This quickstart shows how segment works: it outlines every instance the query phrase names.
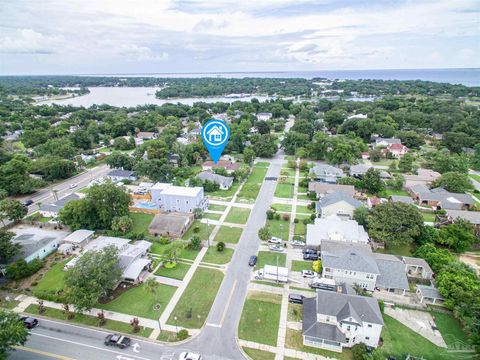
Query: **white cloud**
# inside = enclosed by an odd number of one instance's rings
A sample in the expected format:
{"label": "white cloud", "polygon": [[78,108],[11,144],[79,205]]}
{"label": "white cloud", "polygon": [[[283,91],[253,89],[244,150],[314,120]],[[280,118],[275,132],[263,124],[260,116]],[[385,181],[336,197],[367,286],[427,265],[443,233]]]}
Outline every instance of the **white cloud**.
{"label": "white cloud", "polygon": [[164,52],[155,53],[149,48],[145,46],[139,46],[132,44],[123,44],[118,49],[117,53],[125,57],[129,60],[142,61],[166,61],[168,58],[168,53]]}
{"label": "white cloud", "polygon": [[64,40],[61,36],[46,36],[31,29],[19,29],[10,35],[6,35],[0,38],[0,52],[4,53],[19,54],[49,54],[54,53]]}

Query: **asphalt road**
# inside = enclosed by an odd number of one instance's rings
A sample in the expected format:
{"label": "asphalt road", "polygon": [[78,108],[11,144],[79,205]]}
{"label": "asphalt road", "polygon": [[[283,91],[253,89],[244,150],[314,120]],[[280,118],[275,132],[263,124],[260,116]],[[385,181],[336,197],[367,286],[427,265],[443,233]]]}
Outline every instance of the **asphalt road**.
{"label": "asphalt road", "polygon": [[[57,190],[57,195],[59,199],[67,195],[87,186],[89,182],[95,179],[98,179],[106,175],[111,170],[106,164],[102,164],[93,168],[89,169],[85,172],[51,186],[37,190],[34,194],[18,197],[17,200],[22,201],[29,199],[33,200],[34,204],[30,205],[29,208],[28,215],[38,210],[40,204],[38,203],[47,204],[55,201],[53,190]],[[73,188],[69,187],[73,184],[77,184],[77,186]]]}

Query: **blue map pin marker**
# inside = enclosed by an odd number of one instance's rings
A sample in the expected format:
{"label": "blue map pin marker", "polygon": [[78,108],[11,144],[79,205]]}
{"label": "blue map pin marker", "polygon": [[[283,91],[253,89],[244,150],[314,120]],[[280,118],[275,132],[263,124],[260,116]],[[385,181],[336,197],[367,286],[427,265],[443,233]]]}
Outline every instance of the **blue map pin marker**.
{"label": "blue map pin marker", "polygon": [[202,127],[201,136],[205,146],[209,152],[211,157],[215,164],[217,164],[221,156],[224,149],[228,142],[230,135],[230,130],[228,126],[223,120],[213,119],[206,122]]}

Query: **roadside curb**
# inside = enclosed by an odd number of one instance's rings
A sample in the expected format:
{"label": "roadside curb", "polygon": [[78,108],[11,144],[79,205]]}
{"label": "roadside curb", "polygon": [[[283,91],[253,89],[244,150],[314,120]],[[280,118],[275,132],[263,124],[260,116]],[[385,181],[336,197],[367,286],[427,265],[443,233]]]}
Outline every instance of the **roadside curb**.
{"label": "roadside curb", "polygon": [[235,340],[240,351],[244,357],[245,359],[250,360],[254,360],[250,358],[243,349],[244,348],[240,345],[238,335],[236,335],[235,338]]}

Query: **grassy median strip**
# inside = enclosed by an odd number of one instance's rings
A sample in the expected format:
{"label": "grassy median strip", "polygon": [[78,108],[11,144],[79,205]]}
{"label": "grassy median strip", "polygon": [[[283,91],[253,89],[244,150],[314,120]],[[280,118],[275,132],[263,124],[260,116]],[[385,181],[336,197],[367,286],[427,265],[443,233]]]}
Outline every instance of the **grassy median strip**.
{"label": "grassy median strip", "polygon": [[264,344],[273,346],[277,346],[277,341],[280,317],[281,305],[281,296],[268,293],[252,292],[249,293],[244,305],[240,321],[238,334],[240,339]]}
{"label": "grassy median strip", "polygon": [[[106,323],[102,326],[99,326],[99,319],[95,316],[80,314],[75,314],[73,319],[67,320],[67,316],[63,310],[49,307],[45,307],[45,312],[40,315],[43,316],[55,319],[63,320],[74,323],[97,327],[107,330],[145,337],[149,336],[153,330],[152,328],[144,328],[140,322],[140,331],[134,334],[132,326],[128,323],[107,319]],[[25,310],[26,313],[38,315],[38,305],[34,304],[30,304]]]}
{"label": "grassy median strip", "polygon": [[201,328],[206,320],[211,307],[215,299],[219,287],[223,279],[223,273],[217,270],[202,268],[198,268],[192,278],[167,322],[170,325],[176,325],[188,328]]}

